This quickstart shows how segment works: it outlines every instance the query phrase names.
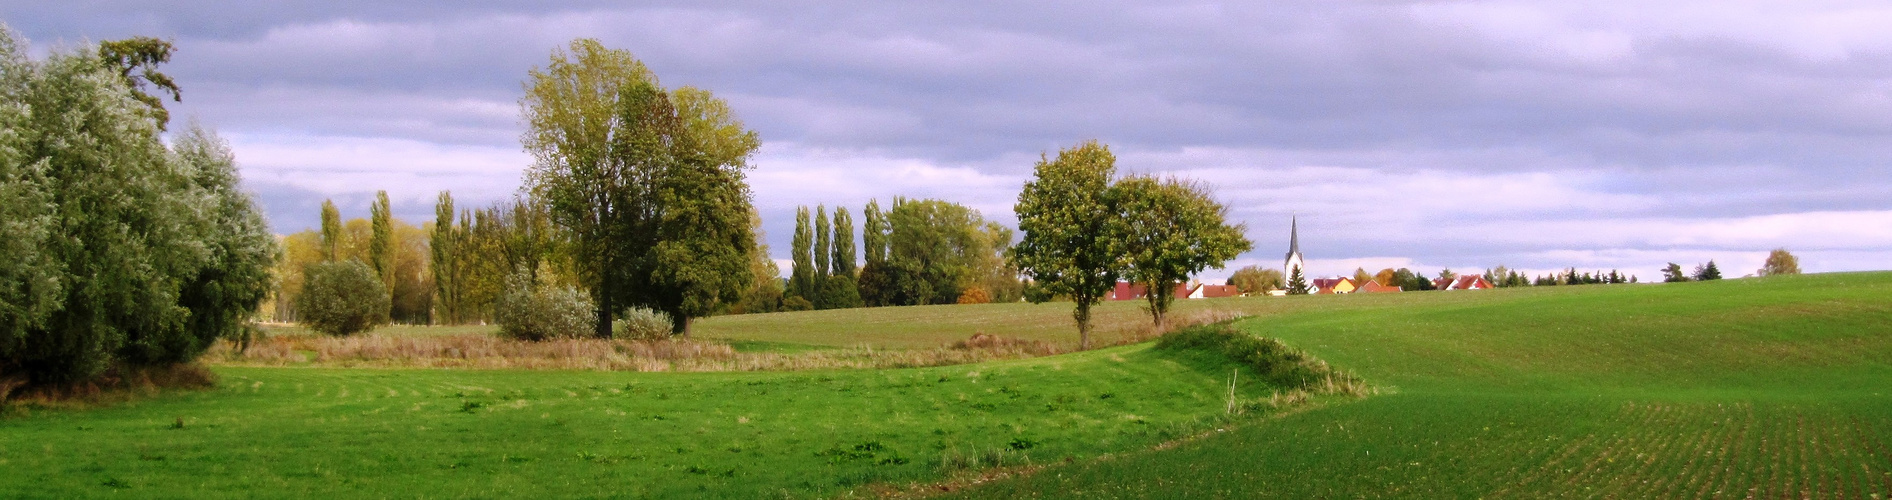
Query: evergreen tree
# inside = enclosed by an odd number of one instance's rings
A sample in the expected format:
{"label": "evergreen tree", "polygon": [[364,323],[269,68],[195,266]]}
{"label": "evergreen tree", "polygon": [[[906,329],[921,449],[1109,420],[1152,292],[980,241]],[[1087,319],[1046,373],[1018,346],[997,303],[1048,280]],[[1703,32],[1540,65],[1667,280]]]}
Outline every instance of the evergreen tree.
{"label": "evergreen tree", "polygon": [[1300,267],[1292,267],[1287,287],[1287,293],[1290,295],[1305,295],[1311,293],[1311,288]]}
{"label": "evergreen tree", "polygon": [[1690,275],[1686,274],[1680,265],[1676,263],[1670,262],[1662,271],[1664,278],[1664,282],[1683,282],[1690,281]]}
{"label": "evergreen tree", "polygon": [[333,262],[341,260],[340,251],[345,235],[338,210],[332,201],[325,199],[321,207],[320,216],[322,243],[324,255],[324,261]]}
{"label": "evergreen tree", "polygon": [[1722,279],[1722,275],[1714,261],[1710,260],[1705,264],[1697,267],[1694,279],[1698,281],[1705,281]]}

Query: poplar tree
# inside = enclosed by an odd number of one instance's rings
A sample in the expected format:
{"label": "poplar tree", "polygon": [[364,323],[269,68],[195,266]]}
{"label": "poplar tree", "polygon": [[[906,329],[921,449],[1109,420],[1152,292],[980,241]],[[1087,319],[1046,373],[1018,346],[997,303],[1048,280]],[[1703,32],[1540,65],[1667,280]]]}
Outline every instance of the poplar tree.
{"label": "poplar tree", "polygon": [[454,229],[455,220],[454,201],[449,191],[441,191],[437,197],[430,247],[431,257],[430,264],[435,286],[432,324],[456,324],[460,318],[459,302],[460,288],[457,278],[458,261],[455,257],[459,242]]}
{"label": "poplar tree", "polygon": [[378,277],[386,286],[391,294],[394,284],[394,254],[393,247],[394,239],[389,200],[385,190],[377,192],[375,201],[371,204],[370,211],[371,233],[369,252],[370,262]]}
{"label": "poplar tree", "polygon": [[853,222],[849,213],[845,207],[837,207],[833,216],[833,242],[830,247],[831,255],[831,262],[829,268],[832,275],[854,277],[856,269],[856,254]]}
{"label": "poplar tree", "polygon": [[820,283],[825,282],[827,277],[832,276],[832,271],[830,259],[831,237],[830,223],[825,210],[825,205],[818,205],[814,214],[815,231],[814,236],[814,244],[812,256],[815,268],[815,282]]}
{"label": "poplar tree", "polygon": [[324,261],[332,262],[340,260],[341,241],[346,237],[338,211],[332,200],[325,199],[321,207],[320,213],[321,233],[324,256]]}
{"label": "poplar tree", "polygon": [[862,244],[863,258],[868,265],[886,260],[888,246],[886,238],[888,229],[885,213],[878,204],[877,200],[869,200],[863,211]]}
{"label": "poplar tree", "polygon": [[795,230],[791,242],[791,254],[792,266],[789,293],[794,296],[813,301],[814,297],[814,273],[812,251],[813,238],[810,216],[807,206],[797,207]]}
{"label": "poplar tree", "polygon": [[1024,187],[1014,208],[1024,238],[1007,253],[1008,262],[1035,282],[1045,293],[1032,295],[1033,301],[1042,302],[1054,296],[1069,297],[1075,304],[1073,316],[1079,329],[1081,350],[1090,348],[1091,309],[1114,288],[1119,274],[1118,255],[1110,229],[1114,216],[1108,197],[1110,183],[1115,170],[1115,157],[1107,148],[1095,141],[1087,141],[1069,149],[1060,150],[1055,161],[1042,157],[1034,168],[1034,177]]}

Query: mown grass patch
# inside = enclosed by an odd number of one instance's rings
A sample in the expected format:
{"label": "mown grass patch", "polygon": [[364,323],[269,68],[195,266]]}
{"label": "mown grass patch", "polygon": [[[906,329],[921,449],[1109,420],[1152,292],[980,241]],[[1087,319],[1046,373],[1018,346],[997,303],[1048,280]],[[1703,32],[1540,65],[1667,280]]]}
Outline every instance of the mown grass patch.
{"label": "mown grass patch", "polygon": [[[983,468],[1049,463],[1138,449],[1198,432],[1224,421],[1228,361],[1181,355],[1141,345],[1030,359],[917,369],[725,373],[630,373],[626,372],[219,367],[219,390],[180,394],[84,411],[30,410],[0,420],[0,496],[82,497],[112,494],[160,497],[217,495],[360,496],[447,496],[810,497],[883,491],[893,485],[929,482]],[[1243,398],[1262,398],[1272,389],[1259,383],[1238,387]]]}

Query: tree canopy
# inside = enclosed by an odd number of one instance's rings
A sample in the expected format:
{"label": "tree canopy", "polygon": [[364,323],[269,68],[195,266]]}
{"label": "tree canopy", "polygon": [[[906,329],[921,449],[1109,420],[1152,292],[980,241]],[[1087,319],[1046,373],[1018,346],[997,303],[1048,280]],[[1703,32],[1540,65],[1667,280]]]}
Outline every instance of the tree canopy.
{"label": "tree canopy", "polygon": [[1041,300],[1054,296],[1068,297],[1076,304],[1073,316],[1079,327],[1081,349],[1090,348],[1090,310],[1114,288],[1119,274],[1120,260],[1111,229],[1115,215],[1108,194],[1117,159],[1105,146],[1095,141],[1088,141],[1058,152],[1056,159],[1041,158],[1034,168],[1034,178],[1026,183],[1014,208],[1023,237],[1006,256],[1010,264],[1032,280],[1043,293],[1031,297]]}
{"label": "tree canopy", "polygon": [[1241,224],[1230,225],[1227,221],[1227,207],[1213,200],[1202,185],[1171,178],[1163,179],[1147,176],[1131,176],[1117,182],[1111,189],[1111,197],[1115,210],[1115,233],[1123,260],[1123,273],[1130,281],[1145,284],[1148,308],[1158,329],[1166,326],[1166,315],[1174,299],[1176,285],[1208,267],[1219,268],[1228,260],[1252,248],[1252,243],[1245,236],[1245,226]]}

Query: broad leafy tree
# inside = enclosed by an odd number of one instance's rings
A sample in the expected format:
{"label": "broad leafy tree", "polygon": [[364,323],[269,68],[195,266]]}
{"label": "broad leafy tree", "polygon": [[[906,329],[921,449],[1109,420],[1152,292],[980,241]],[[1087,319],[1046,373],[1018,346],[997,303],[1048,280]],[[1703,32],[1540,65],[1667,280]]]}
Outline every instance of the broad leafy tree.
{"label": "broad leafy tree", "polygon": [[[136,84],[94,48],[54,53],[42,62],[27,59],[24,42],[0,25],[0,201],[0,309],[0,387],[81,380],[97,375],[109,366],[172,363],[194,359],[216,339],[241,332],[271,283],[269,271],[277,257],[276,246],[249,196],[238,188],[235,164],[227,146],[211,132],[195,127],[179,135],[170,149],[159,139],[163,118],[137,96]],[[163,60],[136,63],[147,69]]]}
{"label": "broad leafy tree", "polygon": [[1244,294],[1260,294],[1283,288],[1283,278],[1279,270],[1262,268],[1250,265],[1239,269],[1232,274],[1227,282],[1229,286],[1234,286]]}
{"label": "broad leafy tree", "polygon": [[181,91],[173,79],[157,70],[159,64],[168,63],[176,48],[170,41],[149,37],[134,37],[128,39],[102,42],[98,48],[98,55],[111,70],[115,71],[131,90],[132,97],[147,106],[160,131],[167,130],[169,115],[160,98],[149,93],[145,87],[149,85],[170,96],[174,102],[181,102]]}
{"label": "broad leafy tree", "polygon": [[1080,349],[1090,347],[1091,311],[1114,287],[1118,277],[1119,259],[1111,229],[1115,215],[1107,195],[1115,169],[1115,157],[1106,147],[1094,141],[1088,141],[1068,149],[1060,150],[1055,160],[1043,158],[1034,166],[1034,178],[1025,185],[1014,208],[1023,237],[1006,256],[1011,265],[1030,278],[1043,294],[1033,294],[1034,298],[1067,297],[1075,303],[1073,316],[1080,332]]}
{"label": "broad leafy tree", "polygon": [[1782,247],[1771,251],[1764,264],[1763,268],[1757,271],[1757,275],[1764,276],[1792,275],[1801,273],[1797,257]]}
{"label": "broad leafy tree", "polygon": [[1205,188],[1195,183],[1144,176],[1131,176],[1116,183],[1110,191],[1117,217],[1115,231],[1123,260],[1123,272],[1127,280],[1145,285],[1148,308],[1156,327],[1163,328],[1178,285],[1206,268],[1221,268],[1224,262],[1252,248],[1252,243],[1245,236],[1245,226],[1227,222],[1227,207],[1212,199]]}
{"label": "broad leafy tree", "polygon": [[553,221],[568,232],[576,270],[597,301],[596,335],[608,338],[612,317],[626,305],[643,305],[670,314],[676,333],[687,334],[691,320],[735,303],[752,279],[749,261],[753,243],[749,228],[750,196],[745,178],[747,159],[760,144],[755,134],[736,121],[725,103],[704,90],[686,87],[670,91],[659,86],[655,76],[628,52],[607,48],[593,39],[579,39],[553,54],[547,67],[531,71],[521,103],[528,127],[523,143],[535,160],[527,179],[532,194],[546,204]]}

